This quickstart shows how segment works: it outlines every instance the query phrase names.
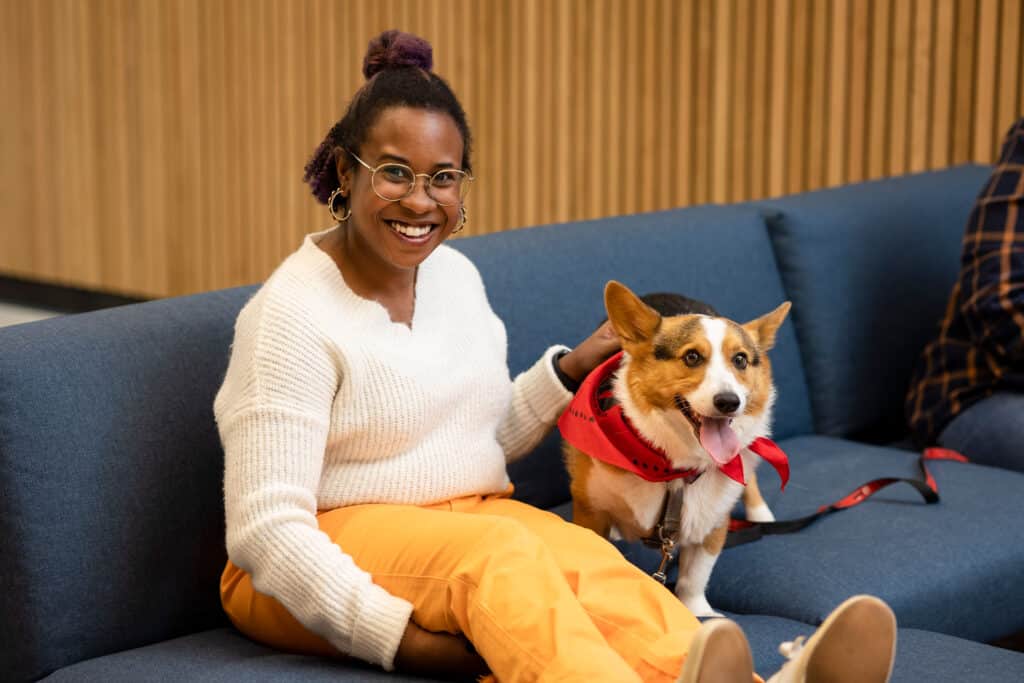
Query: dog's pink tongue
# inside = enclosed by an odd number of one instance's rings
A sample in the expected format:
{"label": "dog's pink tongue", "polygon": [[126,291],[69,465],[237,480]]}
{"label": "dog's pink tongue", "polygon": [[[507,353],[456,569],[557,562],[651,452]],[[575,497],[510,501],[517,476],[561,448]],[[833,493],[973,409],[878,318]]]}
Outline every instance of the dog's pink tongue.
{"label": "dog's pink tongue", "polygon": [[721,418],[703,417],[700,430],[700,443],[716,462],[723,465],[732,460],[740,450],[739,440],[735,433],[730,427],[728,418]]}

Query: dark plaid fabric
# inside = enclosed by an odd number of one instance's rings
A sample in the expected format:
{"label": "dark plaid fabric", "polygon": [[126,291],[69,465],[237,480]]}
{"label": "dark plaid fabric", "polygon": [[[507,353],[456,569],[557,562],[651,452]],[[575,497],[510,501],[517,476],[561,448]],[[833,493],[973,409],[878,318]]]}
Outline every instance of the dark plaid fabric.
{"label": "dark plaid fabric", "polygon": [[999,160],[973,207],[964,236],[960,273],[951,295],[938,337],[926,346],[913,375],[906,403],[906,412],[913,435],[920,446],[933,444],[947,423],[966,408],[998,391],[1024,391],[1024,121],[1024,117],[1014,124],[1005,138]]}

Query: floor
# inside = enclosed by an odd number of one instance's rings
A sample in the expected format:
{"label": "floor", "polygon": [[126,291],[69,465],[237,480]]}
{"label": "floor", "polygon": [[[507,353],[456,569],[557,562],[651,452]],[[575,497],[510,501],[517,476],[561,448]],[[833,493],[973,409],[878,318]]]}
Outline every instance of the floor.
{"label": "floor", "polygon": [[59,315],[59,313],[53,311],[0,301],[0,327],[39,320]]}

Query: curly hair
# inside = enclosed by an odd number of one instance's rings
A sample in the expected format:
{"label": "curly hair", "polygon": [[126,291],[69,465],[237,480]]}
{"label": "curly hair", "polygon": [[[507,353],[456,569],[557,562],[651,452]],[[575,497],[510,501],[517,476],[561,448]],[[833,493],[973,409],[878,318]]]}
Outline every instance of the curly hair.
{"label": "curly hair", "polygon": [[303,178],[319,202],[327,204],[333,191],[339,187],[334,151],[338,147],[357,154],[381,112],[391,107],[402,106],[442,112],[451,116],[464,141],[462,168],[471,174],[471,134],[464,110],[447,82],[432,71],[432,48],[428,42],[417,36],[396,30],[388,30],[370,41],[363,63],[363,74],[367,81],[354,95],[343,117],[332,127],[307,164]]}

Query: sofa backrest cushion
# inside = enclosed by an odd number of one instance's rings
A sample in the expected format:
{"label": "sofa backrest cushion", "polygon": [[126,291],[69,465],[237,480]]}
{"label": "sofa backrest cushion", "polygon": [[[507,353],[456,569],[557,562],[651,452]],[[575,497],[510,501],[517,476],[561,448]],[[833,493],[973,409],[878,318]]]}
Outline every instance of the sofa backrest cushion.
{"label": "sofa backrest cushion", "polygon": [[[481,271],[492,306],[508,328],[509,362],[513,375],[529,367],[550,344],[563,343],[571,347],[589,335],[604,318],[603,289],[609,279],[619,280],[640,294],[662,291],[678,292],[709,303],[722,314],[744,322],[769,312],[786,299],[761,213],[749,208],[707,206],[523,229],[452,241],[452,245],[466,254]],[[775,412],[775,434],[784,437],[811,431],[809,401],[792,323],[786,320],[771,356],[779,395]],[[518,498],[547,508],[570,498],[557,433],[548,438],[533,455],[514,464],[510,470]]]}
{"label": "sofa backrest cushion", "polygon": [[785,287],[790,298],[811,394],[816,430],[821,434],[887,440],[906,432],[903,401],[913,367],[926,342],[935,335],[958,272],[961,242],[970,208],[989,173],[989,167],[970,165],[939,171],[856,184],[758,203],[768,214],[769,228]]}
{"label": "sofa backrest cushion", "polygon": [[34,679],[67,664],[225,623],[216,586],[225,561],[222,501],[223,456],[212,413],[212,400],[226,370],[235,317],[253,290],[244,288],[104,310],[0,329],[0,592],[5,598],[0,614],[0,677],[12,680]]}

